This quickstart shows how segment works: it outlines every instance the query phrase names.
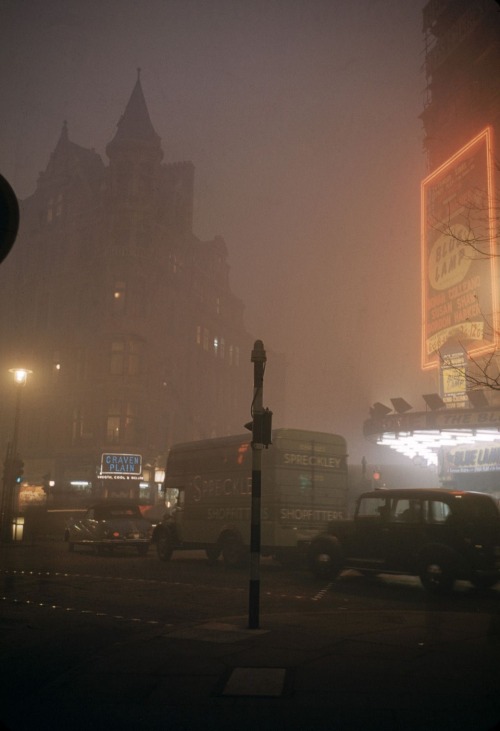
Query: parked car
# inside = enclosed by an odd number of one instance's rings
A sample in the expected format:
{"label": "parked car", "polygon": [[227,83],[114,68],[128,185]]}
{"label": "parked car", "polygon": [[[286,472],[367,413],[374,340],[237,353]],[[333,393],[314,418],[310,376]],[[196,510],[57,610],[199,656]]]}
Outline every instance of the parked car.
{"label": "parked car", "polygon": [[440,489],[380,489],[362,494],[357,501],[354,518],[346,521],[334,521],[328,524],[327,530],[313,539],[308,550],[308,562],[312,573],[323,578],[333,578],[346,569],[356,569],[363,573],[386,573],[418,575],[425,589],[436,594],[451,591],[456,580],[467,580],[480,589],[491,587],[500,580],[500,514],[497,502],[488,494]]}
{"label": "parked car", "polygon": [[138,504],[126,502],[103,501],[90,506],[82,517],[69,519],[65,531],[65,540],[68,544],[69,551],[73,551],[76,545],[84,545],[93,546],[99,554],[118,548],[134,547],[140,555],[146,555],[149,549],[153,528],[151,522],[142,517]]}
{"label": "parked car", "polygon": [[154,505],[140,505],[140,509],[142,516],[146,519],[152,524],[153,528],[161,522],[167,511],[167,509],[164,503],[159,503]]}

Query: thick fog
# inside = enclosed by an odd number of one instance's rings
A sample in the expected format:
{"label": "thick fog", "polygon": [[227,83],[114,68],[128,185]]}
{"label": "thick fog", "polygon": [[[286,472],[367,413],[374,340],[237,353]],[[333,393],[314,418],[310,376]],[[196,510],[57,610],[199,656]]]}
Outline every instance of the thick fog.
{"label": "thick fog", "polygon": [[[161,138],[165,162],[191,160],[196,168],[194,233],[204,240],[221,234],[228,246],[232,288],[245,303],[247,329],[269,349],[285,354],[288,364],[286,414],[275,413],[275,425],[339,432],[347,437],[351,459],[387,459],[363,441],[362,424],[372,403],[400,395],[421,410],[421,394],[437,388],[420,370],[420,180],[426,173],[420,116],[424,103],[422,0],[59,0],[3,0],[0,27],[0,82],[1,102],[0,169],[21,199],[32,193],[67,120],[71,141],[93,148],[103,157],[134,86],[138,67],[152,122]],[[273,410],[272,393],[264,385],[264,403]]]}

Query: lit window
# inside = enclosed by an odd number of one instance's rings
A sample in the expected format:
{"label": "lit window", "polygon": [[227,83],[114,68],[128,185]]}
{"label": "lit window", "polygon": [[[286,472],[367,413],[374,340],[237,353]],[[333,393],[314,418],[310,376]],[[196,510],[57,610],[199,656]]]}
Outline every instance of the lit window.
{"label": "lit window", "polygon": [[113,297],[113,312],[122,312],[125,310],[126,292],[126,287],[125,282],[121,281],[117,281],[114,286]]}
{"label": "lit window", "polygon": [[137,416],[135,406],[129,402],[125,403],[115,401],[110,403],[108,411],[106,429],[106,438],[108,443],[116,444],[120,443],[127,444],[133,443],[136,439]]}
{"label": "lit window", "polygon": [[120,420],[121,406],[120,402],[115,401],[110,404],[108,411],[106,430],[106,439],[108,443],[118,443],[120,440]]}

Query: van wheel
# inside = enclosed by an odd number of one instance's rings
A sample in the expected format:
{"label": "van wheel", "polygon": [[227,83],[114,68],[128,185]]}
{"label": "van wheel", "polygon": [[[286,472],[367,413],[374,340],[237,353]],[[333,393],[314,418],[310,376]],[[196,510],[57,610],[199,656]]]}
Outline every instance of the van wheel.
{"label": "van wheel", "polygon": [[244,566],[245,562],[245,556],[244,547],[240,539],[234,535],[224,537],[222,544],[222,555],[224,563],[228,568],[238,568]]}
{"label": "van wheel", "polygon": [[433,594],[445,594],[451,592],[455,582],[456,574],[454,566],[454,558],[452,552],[443,548],[437,548],[424,551],[419,558],[418,563],[420,580],[425,590]]}
{"label": "van wheel", "polygon": [[313,574],[319,578],[325,579],[334,578],[339,574],[343,567],[343,556],[341,547],[337,539],[328,537],[325,537],[316,539],[310,546],[307,557],[309,568]]}
{"label": "van wheel", "polygon": [[166,530],[161,530],[159,534],[157,539],[156,546],[157,554],[159,559],[166,562],[170,560],[172,556],[173,550],[173,544],[172,537],[170,531]]}

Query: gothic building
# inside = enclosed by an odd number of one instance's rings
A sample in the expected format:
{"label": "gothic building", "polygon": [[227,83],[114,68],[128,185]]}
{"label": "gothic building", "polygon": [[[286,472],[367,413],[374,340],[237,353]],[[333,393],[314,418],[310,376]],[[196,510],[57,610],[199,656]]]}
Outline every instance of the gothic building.
{"label": "gothic building", "polygon": [[[0,385],[4,407],[0,421],[0,434],[8,443],[14,408],[13,386],[8,369],[21,366],[32,371],[23,389],[19,444],[27,482],[50,484],[51,500],[71,502],[79,496],[122,494],[137,497],[140,486],[154,493],[154,467],[163,468],[168,447],[173,443],[238,433],[249,419],[253,383],[250,356],[254,340],[245,328],[243,303],[231,292],[226,246],[222,238],[201,242],[193,232],[194,167],[190,162],[164,163],[160,139],[151,123],[139,76],[113,138],[106,147],[107,163],[93,150],[82,147],[71,140],[66,122],[45,171],[40,174],[34,194],[21,203],[21,224],[18,239],[0,270]],[[143,469],[135,478],[105,479],[102,461],[105,454],[138,455]]]}

